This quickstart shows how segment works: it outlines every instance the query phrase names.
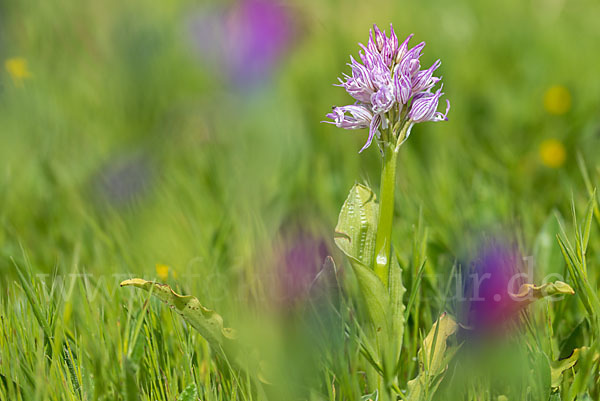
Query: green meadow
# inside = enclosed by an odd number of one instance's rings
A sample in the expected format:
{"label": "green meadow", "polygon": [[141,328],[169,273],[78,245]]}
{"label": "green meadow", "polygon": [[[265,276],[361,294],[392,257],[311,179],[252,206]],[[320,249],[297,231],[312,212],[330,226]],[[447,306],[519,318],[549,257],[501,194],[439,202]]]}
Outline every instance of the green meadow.
{"label": "green meadow", "polygon": [[[0,400],[310,400],[591,401],[600,399],[600,200],[595,190],[600,184],[600,2],[590,0],[420,1],[281,1],[277,6],[288,18],[271,34],[284,39],[262,66],[260,48],[247,50],[235,34],[241,1],[152,1],[2,0],[0,8]],[[379,197],[382,156],[375,144],[359,154],[369,130],[344,130],[322,122],[333,107],[354,102],[337,83],[375,23],[388,31],[390,22],[401,40],[413,32],[412,45],[427,41],[421,61],[426,68],[441,58],[444,98],[452,103],[447,122],[417,123],[399,153],[392,226],[392,263],[406,292],[399,292],[401,330],[391,329],[388,340],[398,348],[386,347],[374,318],[371,299],[352,259],[334,238],[340,212],[354,184],[365,184]],[[468,324],[461,322],[461,279],[484,242],[498,239],[512,244],[531,268],[527,283],[564,282],[567,287],[552,288],[560,297],[534,292],[535,301],[512,317],[509,328],[471,344]],[[248,16],[260,28],[277,15]],[[119,285],[136,277],[140,288]]]}

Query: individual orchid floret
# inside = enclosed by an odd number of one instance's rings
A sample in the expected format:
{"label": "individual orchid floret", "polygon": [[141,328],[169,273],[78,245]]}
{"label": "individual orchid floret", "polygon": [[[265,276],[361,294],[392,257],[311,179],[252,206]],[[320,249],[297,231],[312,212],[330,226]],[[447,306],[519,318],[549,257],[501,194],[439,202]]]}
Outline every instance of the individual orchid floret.
{"label": "individual orchid floret", "polygon": [[425,45],[425,42],[422,42],[410,50],[404,55],[399,64],[399,72],[402,74],[407,76],[412,79],[416,75],[420,68],[420,63],[421,51]]}
{"label": "individual orchid floret", "polygon": [[441,78],[433,77],[434,71],[441,65],[441,61],[437,60],[430,68],[426,70],[420,71],[413,77],[412,84],[412,92],[417,93],[430,90]]}
{"label": "individual orchid floret", "polygon": [[[373,115],[366,107],[359,105],[347,105],[349,106],[334,107],[331,113],[327,114],[327,117],[335,121],[327,121],[325,122],[335,124],[338,128],[351,129],[360,129],[369,127],[373,119]],[[345,113],[351,114],[349,116]]]}
{"label": "individual orchid floret", "polygon": [[423,92],[420,93],[414,97],[411,109],[408,114],[409,120],[413,123],[418,123],[427,121],[431,121],[435,122],[440,121],[446,121],[450,106],[448,99],[446,111],[444,114],[436,111],[439,103],[439,99],[443,94],[440,87],[435,93]]}
{"label": "individual orchid floret", "polygon": [[390,26],[390,34],[389,39],[386,35],[385,31],[381,31],[375,24],[373,31],[370,31],[370,36],[366,51],[373,54],[380,54],[381,59],[388,68],[392,65],[398,49],[398,39],[391,25]]}
{"label": "individual orchid floret", "polygon": [[368,139],[361,151],[368,147],[376,136],[380,147],[385,143],[394,142],[398,146],[407,138],[413,123],[448,120],[449,102],[445,113],[437,112],[439,100],[442,95],[441,88],[435,92],[431,92],[441,79],[432,75],[440,67],[441,61],[437,60],[427,69],[421,70],[420,59],[425,43],[421,42],[409,50],[408,43],[413,35],[408,36],[401,45],[391,25],[389,37],[375,25],[371,31],[367,45],[360,44],[359,59],[350,58],[351,75],[344,74],[337,86],[343,87],[357,102],[352,105],[334,108],[333,112],[327,115],[337,127],[348,129],[370,128]]}
{"label": "individual orchid floret", "polygon": [[410,40],[414,35],[415,34],[410,34],[400,46],[396,55],[396,59],[395,60],[396,64],[399,64],[408,50],[408,43]]}
{"label": "individual orchid floret", "polygon": [[352,68],[352,75],[351,77],[344,74],[345,82],[340,78],[340,84],[335,86],[344,87],[348,93],[358,101],[368,103],[370,100],[371,96],[375,91],[375,87],[371,79],[371,75],[366,67],[358,62],[353,58],[351,56],[351,63],[347,64]]}

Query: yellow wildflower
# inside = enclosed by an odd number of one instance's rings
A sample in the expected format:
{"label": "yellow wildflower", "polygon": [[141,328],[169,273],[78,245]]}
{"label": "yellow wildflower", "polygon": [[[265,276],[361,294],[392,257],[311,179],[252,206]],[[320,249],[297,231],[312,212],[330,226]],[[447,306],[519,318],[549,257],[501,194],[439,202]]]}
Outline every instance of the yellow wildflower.
{"label": "yellow wildflower", "polygon": [[568,89],[561,85],[553,85],[545,92],[543,101],[544,107],[548,113],[556,115],[562,115],[568,112],[571,106],[571,95]]}
{"label": "yellow wildflower", "polygon": [[23,80],[31,77],[32,76],[28,69],[27,60],[23,58],[18,57],[14,58],[10,58],[5,61],[5,68],[11,77],[13,81],[16,86],[22,86]]}
{"label": "yellow wildflower", "polygon": [[159,279],[163,281],[165,281],[168,279],[170,267],[169,266],[162,264],[156,264],[156,273]]}
{"label": "yellow wildflower", "polygon": [[546,166],[552,168],[557,168],[561,167],[564,163],[566,159],[566,150],[563,144],[559,140],[555,139],[548,139],[543,141],[540,145],[539,149],[539,153],[542,163]]}

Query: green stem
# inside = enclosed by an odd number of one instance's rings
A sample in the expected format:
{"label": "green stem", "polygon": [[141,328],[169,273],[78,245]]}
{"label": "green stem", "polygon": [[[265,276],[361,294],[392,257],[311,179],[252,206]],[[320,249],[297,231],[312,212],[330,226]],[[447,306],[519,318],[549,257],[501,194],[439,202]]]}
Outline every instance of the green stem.
{"label": "green stem", "polygon": [[400,147],[399,145],[404,139],[409,126],[407,121],[400,131],[397,141],[392,140],[384,142],[384,149],[383,168],[381,176],[381,184],[379,204],[379,214],[376,239],[375,251],[374,271],[387,288],[388,284],[389,260],[390,259],[392,228],[394,209],[394,203],[397,163],[397,159]]}

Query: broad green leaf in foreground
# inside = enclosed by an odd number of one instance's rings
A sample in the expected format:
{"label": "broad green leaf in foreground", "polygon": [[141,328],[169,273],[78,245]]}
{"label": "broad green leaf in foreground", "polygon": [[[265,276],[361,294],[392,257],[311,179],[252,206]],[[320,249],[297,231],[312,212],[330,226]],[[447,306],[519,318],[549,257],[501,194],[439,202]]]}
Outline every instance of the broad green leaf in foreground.
{"label": "broad green leaf in foreground", "polygon": [[371,268],[373,265],[373,260],[375,249],[377,222],[379,211],[379,206],[376,201],[376,197],[372,190],[365,185],[355,184],[352,188],[340,212],[334,238],[336,244],[348,257],[361,263],[365,266]]}
{"label": "broad green leaf in foreground", "polygon": [[383,333],[387,334],[388,320],[389,297],[386,289],[381,281],[375,273],[370,269],[366,267],[361,263],[356,261],[350,261],[356,276],[362,293],[364,297],[371,320],[377,333]]}
{"label": "broad green leaf in foreground", "polygon": [[[585,365],[585,364],[594,365],[599,358],[600,360],[600,353],[594,351],[589,347],[585,347],[576,348],[569,357],[556,361],[551,362],[551,384],[554,389],[560,386],[562,382],[562,376],[564,372],[574,367],[577,363]],[[590,371],[589,366],[582,366],[574,377],[575,382],[582,388],[574,392],[576,393],[582,391],[585,386],[585,380],[580,382],[577,378],[580,373],[585,377]],[[571,392],[575,389],[571,386],[570,390]]]}
{"label": "broad green leaf in foreground", "polygon": [[390,338],[393,349],[388,351],[395,359],[394,363],[398,363],[400,355],[404,335],[405,315],[405,306],[403,302],[403,298],[406,291],[402,281],[402,270],[395,255],[392,253],[389,275],[389,297],[390,301],[389,308],[389,316]]}
{"label": "broad green leaf in foreground", "polygon": [[[218,313],[203,306],[197,298],[192,296],[184,296],[176,293],[167,285],[137,278],[120,282],[121,287],[126,286],[133,286],[149,292],[165,303],[203,336],[215,351],[237,367],[242,368],[252,375],[255,383],[261,382],[265,384],[271,384],[265,376],[265,371],[269,370],[266,362],[261,360],[255,352],[237,342],[234,329],[224,327],[223,319]],[[263,392],[259,385],[258,391]],[[189,385],[187,390],[192,391]]]}
{"label": "broad green leaf in foreground", "polygon": [[387,312],[389,305],[389,296],[383,283],[372,269],[376,235],[377,220],[379,209],[375,195],[369,187],[356,183],[352,188],[340,212],[334,238],[336,244],[349,258],[367,306],[369,314],[377,332],[383,332],[387,334],[387,330],[381,330],[388,327]]}
{"label": "broad green leaf in foreground", "polygon": [[[562,379],[562,375],[564,371],[569,369],[574,366],[577,362],[579,358],[581,350],[579,348],[574,350],[572,354],[568,357],[557,361],[551,362],[551,382],[552,387],[559,387],[561,383]],[[583,347],[584,350],[587,347]]]}
{"label": "broad green leaf in foreground", "polygon": [[449,337],[457,331],[458,326],[452,317],[444,313],[432,327],[430,331],[424,340],[421,348],[418,353],[419,367],[419,373],[417,377],[408,382],[408,395],[407,400],[414,401],[420,401],[426,399],[427,394],[430,398],[435,391],[439,382],[439,376],[445,372],[449,357],[447,354],[447,346],[446,342]]}
{"label": "broad green leaf in foreground", "polygon": [[233,329],[223,327],[223,319],[218,313],[203,306],[198,299],[192,296],[185,296],[177,294],[167,285],[136,278],[121,282],[120,286],[132,286],[143,289],[151,293],[165,303],[182,317],[204,337],[216,350],[221,351],[225,348],[236,338]]}

